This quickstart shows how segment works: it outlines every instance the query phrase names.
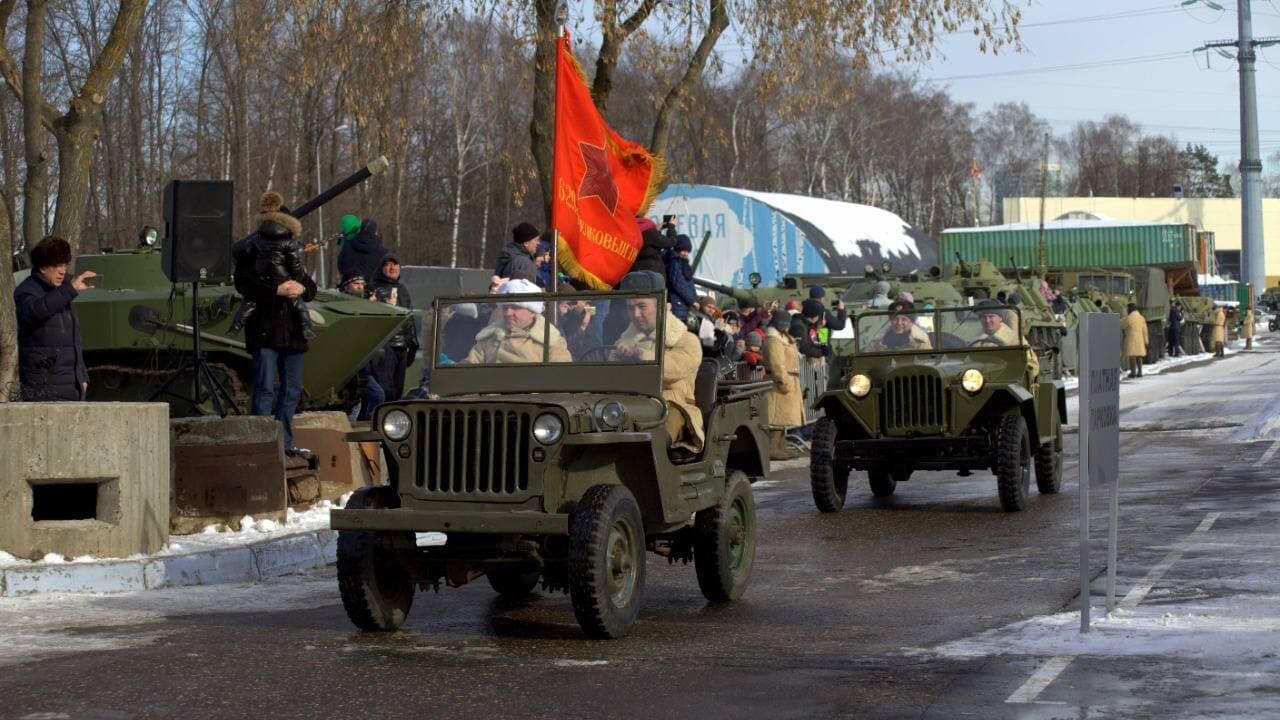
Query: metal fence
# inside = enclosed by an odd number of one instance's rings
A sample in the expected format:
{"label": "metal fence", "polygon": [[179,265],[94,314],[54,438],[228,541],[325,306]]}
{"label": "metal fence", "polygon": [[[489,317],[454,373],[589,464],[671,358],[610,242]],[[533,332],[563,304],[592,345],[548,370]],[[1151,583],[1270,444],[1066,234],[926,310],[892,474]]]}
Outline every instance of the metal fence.
{"label": "metal fence", "polygon": [[810,425],[823,415],[821,410],[813,407],[813,402],[827,390],[830,367],[825,361],[817,366],[811,365],[807,358],[801,357],[800,372],[801,387],[803,391],[805,424]]}

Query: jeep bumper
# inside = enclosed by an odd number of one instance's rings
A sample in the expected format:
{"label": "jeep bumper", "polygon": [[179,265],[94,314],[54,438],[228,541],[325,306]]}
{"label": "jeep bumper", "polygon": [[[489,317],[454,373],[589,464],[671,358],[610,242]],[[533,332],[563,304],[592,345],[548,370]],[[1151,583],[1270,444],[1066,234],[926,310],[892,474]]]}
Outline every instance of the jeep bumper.
{"label": "jeep bumper", "polygon": [[905,468],[925,470],[972,470],[990,468],[992,461],[991,451],[985,438],[979,437],[931,437],[864,439],[836,443],[836,459],[848,462],[854,469],[863,470],[886,468]]}
{"label": "jeep bumper", "polygon": [[330,515],[330,527],[335,530],[357,530],[499,534],[568,535],[569,514],[524,511],[497,512],[418,511],[403,509],[377,509],[343,510],[333,509]]}

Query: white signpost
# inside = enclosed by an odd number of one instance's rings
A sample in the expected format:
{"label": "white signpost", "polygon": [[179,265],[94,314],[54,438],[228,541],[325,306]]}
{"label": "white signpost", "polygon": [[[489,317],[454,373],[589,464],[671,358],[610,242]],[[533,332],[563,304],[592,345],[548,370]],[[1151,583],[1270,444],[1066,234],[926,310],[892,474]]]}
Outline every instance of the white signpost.
{"label": "white signpost", "polygon": [[1119,315],[1103,313],[1089,313],[1081,316],[1078,335],[1080,364],[1078,425],[1079,431],[1080,545],[1080,581],[1081,633],[1088,632],[1090,625],[1089,548],[1089,491],[1093,481],[1111,488],[1107,575],[1107,613],[1114,609],[1118,504],[1118,490],[1120,351],[1122,343]]}

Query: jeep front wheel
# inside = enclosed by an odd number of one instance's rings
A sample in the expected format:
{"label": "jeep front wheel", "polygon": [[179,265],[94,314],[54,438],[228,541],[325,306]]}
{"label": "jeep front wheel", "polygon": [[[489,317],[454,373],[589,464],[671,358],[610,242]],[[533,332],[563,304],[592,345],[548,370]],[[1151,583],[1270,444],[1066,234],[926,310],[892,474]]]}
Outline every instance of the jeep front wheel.
{"label": "jeep front wheel", "polygon": [[817,508],[822,512],[836,512],[842,509],[846,498],[850,467],[835,460],[836,425],[832,418],[823,416],[817,420],[812,435],[810,472],[812,494]]}
{"label": "jeep front wheel", "polygon": [[1060,428],[1054,441],[1041,444],[1035,454],[1035,468],[1036,482],[1039,493],[1044,494],[1054,494],[1060,491],[1062,480],[1062,432]]}
{"label": "jeep front wheel", "polygon": [[631,629],[638,615],[645,577],[645,543],[642,517],[636,499],[626,487],[619,485],[596,485],[585,493],[570,517],[569,559],[568,566],[569,593],[576,618],[587,636],[599,638],[615,638],[623,636]]}
{"label": "jeep front wheel", "polygon": [[694,549],[695,568],[700,589],[709,602],[724,602],[739,599],[745,590],[754,562],[756,515],[750,481],[742,471],[733,471],[728,478],[725,495],[719,504],[696,513]]}
{"label": "jeep front wheel", "polygon": [[[337,570],[340,593],[344,608],[350,620],[359,628],[366,631],[392,631],[401,626],[406,619],[414,598],[415,589],[411,578],[402,561],[402,550],[415,547],[413,534],[408,532],[362,531],[339,531],[337,546]],[[393,507],[391,488],[383,486],[358,489],[345,505],[346,510]]]}
{"label": "jeep front wheel", "polygon": [[1008,512],[1022,511],[1025,507],[1030,484],[1032,457],[1029,436],[1025,419],[1019,413],[1002,416],[998,427],[995,467],[998,491],[1001,507]]}

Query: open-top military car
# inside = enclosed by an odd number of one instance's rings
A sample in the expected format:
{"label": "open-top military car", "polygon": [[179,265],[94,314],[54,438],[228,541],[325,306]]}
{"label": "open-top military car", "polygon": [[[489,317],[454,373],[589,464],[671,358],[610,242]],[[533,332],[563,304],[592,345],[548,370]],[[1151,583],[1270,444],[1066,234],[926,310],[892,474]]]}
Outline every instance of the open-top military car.
{"label": "open-top military car", "polygon": [[856,317],[856,353],[842,359],[841,376],[816,403],[825,412],[814,429],[811,458],[811,486],[818,509],[831,513],[844,507],[850,470],[866,470],[873,495],[888,497],[916,470],[958,470],[961,475],[988,468],[995,473],[1001,506],[1009,512],[1024,509],[1033,464],[1040,493],[1057,493],[1061,483],[1062,424],[1067,419],[1064,384],[1047,365],[1044,369],[1024,341],[1019,308],[985,300],[976,307],[940,308],[921,313],[870,310]]}
{"label": "open-top military car", "polygon": [[[687,404],[664,401],[664,372],[675,367],[678,347],[688,367],[688,330],[671,324],[662,292],[445,297],[436,301],[434,358],[428,399],[387,403],[376,412],[371,430],[351,434],[352,440],[379,441],[389,461],[389,485],[362,489],[330,517],[339,532],[338,569],[342,599],[351,621],[364,630],[393,630],[405,620],[417,587],[458,586],[482,576],[502,595],[527,595],[537,587],[567,591],[579,624],[590,637],[616,637],[627,633],[637,616],[645,583],[645,549],[673,560],[694,561],[699,588],[710,601],[736,600],[746,588],[755,552],[755,509],[750,482],[767,474],[767,382],[737,381],[724,361],[698,343],[686,383],[694,391]],[[699,409],[706,446],[700,451],[675,453],[668,437],[669,418],[677,412],[689,423],[688,404]],[[590,307],[603,309],[605,302],[623,306],[630,325],[618,339],[592,335]],[[419,547],[416,533],[445,532],[445,544]]]}

